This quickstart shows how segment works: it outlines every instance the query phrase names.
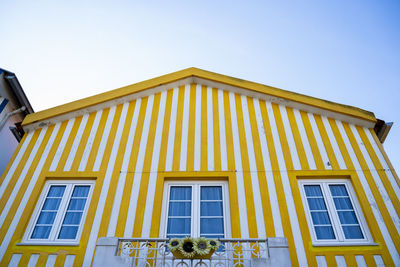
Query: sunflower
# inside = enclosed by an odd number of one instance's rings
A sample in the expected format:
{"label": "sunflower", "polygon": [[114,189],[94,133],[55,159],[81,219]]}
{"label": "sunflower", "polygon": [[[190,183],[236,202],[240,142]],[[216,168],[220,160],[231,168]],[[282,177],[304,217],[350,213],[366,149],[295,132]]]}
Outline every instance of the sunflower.
{"label": "sunflower", "polygon": [[208,242],[209,240],[210,247],[212,250],[217,251],[219,249],[220,245],[221,245],[219,241],[215,239],[209,239]]}
{"label": "sunflower", "polygon": [[172,252],[176,251],[178,250],[180,246],[181,240],[177,238],[174,238],[170,239],[170,240],[168,244],[168,249]]}
{"label": "sunflower", "polygon": [[181,240],[181,245],[179,246],[179,250],[184,257],[187,258],[192,258],[196,255],[196,251],[194,249],[194,242],[193,238],[189,237],[186,237]]}
{"label": "sunflower", "polygon": [[200,237],[196,239],[195,238],[194,245],[194,249],[198,255],[206,255],[210,253],[211,247],[210,243],[209,242],[206,238]]}

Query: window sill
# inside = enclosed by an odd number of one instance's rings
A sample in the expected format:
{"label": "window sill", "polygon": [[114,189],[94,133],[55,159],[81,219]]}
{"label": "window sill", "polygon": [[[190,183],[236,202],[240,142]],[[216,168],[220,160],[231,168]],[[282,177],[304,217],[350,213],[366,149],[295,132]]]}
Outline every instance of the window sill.
{"label": "window sill", "polygon": [[75,242],[74,243],[68,242],[53,242],[49,241],[45,242],[30,242],[26,241],[24,242],[18,243],[15,245],[20,246],[72,246],[79,246],[79,243]]}
{"label": "window sill", "polygon": [[336,243],[313,243],[313,246],[316,247],[335,247],[352,246],[379,246],[379,244],[378,243],[370,242],[361,243],[351,242],[340,242]]}

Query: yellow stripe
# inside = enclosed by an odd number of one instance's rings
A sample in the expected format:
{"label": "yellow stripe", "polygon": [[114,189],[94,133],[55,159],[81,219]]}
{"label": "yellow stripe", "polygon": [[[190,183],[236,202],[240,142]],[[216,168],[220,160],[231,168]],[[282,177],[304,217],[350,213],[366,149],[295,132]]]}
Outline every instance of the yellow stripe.
{"label": "yellow stripe", "polygon": [[249,237],[254,238],[258,237],[258,231],[256,222],[256,218],[253,193],[251,180],[251,176],[248,170],[250,170],[249,164],[247,143],[246,140],[246,135],[244,131],[243,110],[242,111],[241,97],[239,94],[235,94],[235,99],[237,115],[237,118],[239,137],[241,154],[243,173],[244,186],[246,199],[247,212],[249,232]]}
{"label": "yellow stripe", "polygon": [[63,171],[63,169],[67,160],[70,151],[73,143],[76,137],[80,124],[82,120],[82,116],[79,117],[74,120],[74,124],[71,131],[69,135],[65,146],[63,150],[62,151],[62,156],[61,156],[57,166],[56,171]]}
{"label": "yellow stripe", "polygon": [[74,158],[73,163],[71,167],[71,171],[78,171],[79,166],[84,152],[85,146],[89,137],[94,121],[96,114],[96,112],[94,112],[90,114],[88,118],[87,123],[84,130],[82,134],[82,137],[79,144],[76,154]]}
{"label": "yellow stripe", "polygon": [[48,254],[42,253],[40,253],[36,266],[45,266],[46,263],[48,258]]}
{"label": "yellow stripe", "polygon": [[305,129],[310,145],[317,168],[321,170],[325,169],[324,164],[322,160],[318,146],[316,142],[315,136],[314,136],[310,122],[306,112],[302,111],[300,111],[300,112],[303,122]]}
{"label": "yellow stripe", "polygon": [[175,170],[179,170],[180,164],[181,143],[182,131],[182,124],[183,110],[184,98],[185,90],[185,86],[180,86],[179,89],[177,108],[176,123],[175,135],[174,150],[173,154],[174,156],[172,170],[177,171]]}
{"label": "yellow stripe", "polygon": [[314,117],[322,139],[326,151],[331,165],[333,170],[339,170],[340,168],[334,152],[327,133],[325,127],[323,123],[320,115],[315,115],[314,113]]}
{"label": "yellow stripe", "polygon": [[[66,254],[64,253],[60,254],[58,254],[58,255],[55,262],[54,266],[64,266],[66,258]],[[77,264],[76,266],[78,266]]]}
{"label": "yellow stripe", "polygon": [[208,106],[212,104],[213,119],[213,123],[214,153],[214,165],[215,171],[220,171],[221,169],[221,158],[220,137],[219,121],[218,100],[218,89],[213,87],[212,92],[212,103],[208,103]]}
{"label": "yellow stripe", "polygon": [[270,203],[269,192],[266,180],[265,169],[261,147],[256,118],[254,105],[253,98],[247,97],[247,101],[249,112],[249,118],[251,126],[253,141],[254,150],[256,162],[258,173],[258,179],[263,210],[266,233],[267,237],[275,237],[275,231]]}
{"label": "yellow stripe", "polygon": [[308,170],[309,168],[308,160],[305,152],[304,148],[299,131],[296,120],[295,119],[294,113],[292,108],[286,107],[286,110],[293,135],[296,146],[297,151],[301,166],[302,170]]}
{"label": "yellow stripe", "polygon": [[[132,149],[128,166],[122,200],[129,200],[130,198],[134,176],[140,144],[143,128],[144,120],[146,112],[148,100],[148,97],[146,97],[141,100],[141,104],[137,122],[136,130],[133,143],[132,145]],[[115,235],[119,237],[123,236],[126,222],[129,205],[129,201],[122,201],[120,206],[120,210]],[[136,101],[135,105],[138,103]]]}
{"label": "yellow stripe", "polygon": [[150,237],[158,237],[163,233],[159,233],[161,214],[164,186],[164,182],[161,177],[161,173],[165,170],[166,158],[168,142],[168,135],[170,123],[172,102],[173,90],[169,90],[167,93],[166,105],[164,119],[160,152],[159,162],[156,186],[155,193],[154,201],[153,203],[152,224],[150,232]]}
{"label": "yellow stripe", "polygon": [[284,231],[284,235],[288,240],[289,250],[290,254],[291,262],[293,266],[298,266],[297,253],[295,246],[288,212],[287,207],[285,195],[283,193],[284,191],[281,179],[280,171],[275,148],[274,141],[271,129],[271,125],[268,116],[268,112],[264,101],[260,101],[260,108],[262,116],[266,138],[268,146],[269,156],[270,154],[271,165],[273,172],[275,187],[277,194],[278,202],[281,216],[282,226]]}
{"label": "yellow stripe", "polygon": [[[227,91],[223,91],[224,105],[225,120],[226,132],[227,153],[228,165],[228,170],[235,171],[235,167],[233,145],[232,128],[230,107],[229,102],[229,96]],[[236,180],[237,178],[235,174],[235,179],[232,179],[233,182],[229,181],[230,203],[231,224],[232,238],[240,238],[241,234],[240,227],[240,223],[238,202],[237,187]],[[222,102],[217,104],[222,105]]]}
{"label": "yellow stripe", "polygon": [[91,150],[86,167],[85,171],[92,171],[97,154],[101,140],[103,133],[104,132],[107,119],[110,112],[109,108],[103,110],[102,114],[96,134],[95,138],[93,142]]}
{"label": "yellow stripe", "polygon": [[336,267],[337,265],[336,261],[334,257],[334,255],[328,254],[324,257],[326,258],[327,266],[330,267]]}
{"label": "yellow stripe", "polygon": [[28,263],[30,259],[31,255],[30,253],[26,253],[22,254],[22,255],[19,262],[18,267],[23,267],[27,266]]}
{"label": "yellow stripe", "polygon": [[141,236],[142,227],[148,189],[149,176],[149,172],[151,169],[152,158],[154,146],[156,128],[158,120],[163,120],[163,118],[158,118],[158,114],[160,106],[160,99],[161,93],[157,93],[159,94],[155,94],[154,101],[150,123],[150,127],[149,131],[146,151],[144,159],[143,170],[140,186],[138,200],[137,202],[135,219],[133,233],[133,237],[137,237]]}
{"label": "yellow stripe", "polygon": [[353,255],[344,255],[345,257],[346,265],[349,266],[357,266],[357,261],[356,263],[355,256]]}
{"label": "yellow stripe", "polygon": [[[190,91],[189,108],[189,119],[188,124],[187,155],[187,163],[186,170],[189,171],[193,171],[194,169],[194,158],[195,130],[195,126],[196,104],[196,84],[192,84],[190,85],[191,89]],[[187,129],[183,129],[184,131]]]}
{"label": "yellow stripe", "polygon": [[207,87],[202,85],[201,90],[201,145],[200,143],[201,151],[201,170],[203,171],[208,170],[208,156],[207,152],[209,148],[208,149],[207,135],[208,131],[207,130],[207,105],[212,105],[212,103],[207,103]]}

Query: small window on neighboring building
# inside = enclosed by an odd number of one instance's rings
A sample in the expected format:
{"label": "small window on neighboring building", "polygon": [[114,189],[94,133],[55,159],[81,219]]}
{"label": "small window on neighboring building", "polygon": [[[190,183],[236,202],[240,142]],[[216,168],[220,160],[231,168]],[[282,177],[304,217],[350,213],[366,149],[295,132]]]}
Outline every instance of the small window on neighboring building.
{"label": "small window on neighboring building", "polygon": [[45,243],[51,242],[56,243],[78,243],[88,208],[94,184],[93,182],[69,181],[48,181],[45,186],[34,213],[24,238],[24,242]]}
{"label": "small window on neighboring building", "polygon": [[367,243],[371,242],[371,237],[352,188],[350,182],[346,180],[309,180],[305,181],[300,181],[300,188],[314,245],[315,244],[327,245],[336,243],[341,244],[352,244]]}

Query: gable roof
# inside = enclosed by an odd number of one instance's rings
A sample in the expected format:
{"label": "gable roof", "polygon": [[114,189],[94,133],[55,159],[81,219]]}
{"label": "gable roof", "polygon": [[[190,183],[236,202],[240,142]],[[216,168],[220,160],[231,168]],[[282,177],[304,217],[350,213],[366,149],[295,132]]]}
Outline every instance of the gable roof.
{"label": "gable roof", "polygon": [[186,69],[161,76],[89,97],[68,103],[28,115],[23,122],[23,126],[28,130],[47,125],[75,116],[102,108],[120,103],[128,100],[133,97],[141,97],[165,89],[169,89],[186,83],[198,83],[244,94],[250,96],[268,100],[275,103],[282,104],[311,112],[328,116],[368,127],[373,127],[377,121],[373,113],[358,108],[300,94],[269,86],[224,75],[192,67]]}

